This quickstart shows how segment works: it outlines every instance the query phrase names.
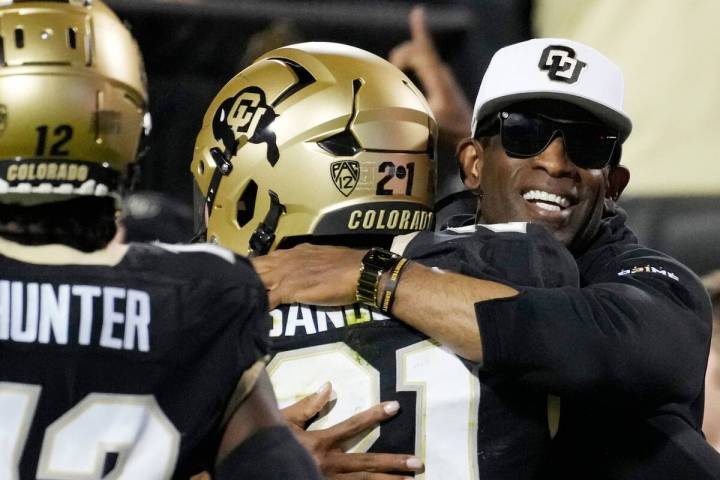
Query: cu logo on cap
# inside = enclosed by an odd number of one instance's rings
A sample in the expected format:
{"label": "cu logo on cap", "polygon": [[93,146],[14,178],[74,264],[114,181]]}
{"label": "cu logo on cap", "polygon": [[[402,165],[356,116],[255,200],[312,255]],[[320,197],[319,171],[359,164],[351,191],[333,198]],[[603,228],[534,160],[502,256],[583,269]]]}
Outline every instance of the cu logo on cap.
{"label": "cu logo on cap", "polygon": [[564,46],[552,45],[547,47],[543,50],[539,64],[539,69],[548,71],[548,76],[551,80],[562,81],[568,83],[576,83],[582,70],[587,64],[575,58],[576,55],[574,49]]}

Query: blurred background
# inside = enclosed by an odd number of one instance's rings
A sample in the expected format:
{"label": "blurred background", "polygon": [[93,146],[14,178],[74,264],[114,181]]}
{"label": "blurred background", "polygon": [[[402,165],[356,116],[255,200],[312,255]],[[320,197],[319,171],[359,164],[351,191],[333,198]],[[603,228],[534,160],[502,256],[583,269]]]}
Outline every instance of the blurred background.
{"label": "blurred background", "polygon": [[[430,30],[443,60],[452,68],[466,97],[472,102],[491,55],[502,46],[536,36],[570,38],[590,44],[618,63],[626,76],[626,107],[635,127],[624,149],[623,161],[633,174],[622,203],[630,214],[630,222],[643,242],[673,255],[701,274],[720,267],[720,148],[716,132],[720,123],[720,33],[715,25],[720,15],[719,0],[524,0],[448,0],[425,2]],[[143,51],[149,78],[150,104],[154,126],[147,153],[143,159],[140,189],[162,193],[178,220],[171,242],[185,240],[193,234],[190,210],[192,187],[189,169],[195,138],[207,106],[221,86],[259,55],[281,45],[303,41],[333,41],[351,44],[386,57],[392,48],[409,38],[408,15],[415,2],[400,0],[329,1],[257,0],[106,0],[109,5],[129,24]],[[451,147],[440,151],[440,199],[459,190]]]}

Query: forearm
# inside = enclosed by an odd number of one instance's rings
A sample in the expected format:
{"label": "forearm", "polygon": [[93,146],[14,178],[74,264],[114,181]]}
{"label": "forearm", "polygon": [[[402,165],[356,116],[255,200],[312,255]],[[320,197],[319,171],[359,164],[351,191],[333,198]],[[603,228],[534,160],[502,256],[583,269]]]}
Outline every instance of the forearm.
{"label": "forearm", "polygon": [[[476,362],[482,362],[481,338],[475,312],[475,303],[487,300],[517,296],[518,291],[503,284],[430,268],[411,260],[403,271],[394,294],[394,301],[390,313],[400,320],[445,344],[460,356]],[[295,302],[319,305],[346,305],[356,301],[356,292],[361,262],[367,251],[339,247],[302,244],[289,250],[277,250],[267,255],[254,258],[253,262],[268,290],[271,306]],[[385,281],[391,272],[386,270],[380,281]],[[384,289],[381,284],[377,290],[379,296]]]}
{"label": "forearm", "polygon": [[444,344],[460,356],[474,362],[483,363],[483,355],[481,335],[475,311],[475,303],[487,300],[512,297],[518,294],[517,290],[501,283],[478,279],[427,267],[411,261],[405,268],[397,287],[391,313],[397,318]]}
{"label": "forearm", "polygon": [[704,369],[704,357],[709,331],[703,320],[695,313],[658,295],[616,283],[587,288],[527,289],[515,300],[478,304],[476,311],[485,336],[484,366],[492,372],[509,374],[525,384],[560,395],[585,396],[600,392],[613,392],[617,401],[639,400],[645,402],[692,399],[699,389]]}

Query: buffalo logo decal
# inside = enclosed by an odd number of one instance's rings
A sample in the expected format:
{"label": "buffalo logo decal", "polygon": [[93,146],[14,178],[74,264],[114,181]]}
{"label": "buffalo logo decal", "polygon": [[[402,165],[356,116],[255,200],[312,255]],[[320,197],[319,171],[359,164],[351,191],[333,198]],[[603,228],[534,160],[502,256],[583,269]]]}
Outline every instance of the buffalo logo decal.
{"label": "buffalo logo decal", "polygon": [[341,160],[332,163],[330,166],[332,179],[337,189],[346,197],[352,193],[358,184],[360,171],[360,165],[358,161],[352,160]]}
{"label": "buffalo logo decal", "polygon": [[252,86],[244,89],[234,96],[225,100],[216,111],[213,121],[213,133],[217,141],[222,141],[226,149],[235,154],[240,146],[246,142],[257,144],[262,143],[267,143],[267,160],[273,167],[279,158],[276,136],[270,126],[277,116],[272,107],[267,103],[264,91],[258,87]]}

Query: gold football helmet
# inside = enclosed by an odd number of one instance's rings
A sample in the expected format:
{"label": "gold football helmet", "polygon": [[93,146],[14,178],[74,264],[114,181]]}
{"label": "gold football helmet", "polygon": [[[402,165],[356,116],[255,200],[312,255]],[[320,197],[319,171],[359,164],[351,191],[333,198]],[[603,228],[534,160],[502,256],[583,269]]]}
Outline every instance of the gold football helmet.
{"label": "gold football helmet", "polygon": [[274,50],[262,56],[225,85],[210,105],[197,138],[191,169],[196,185],[196,209],[200,233],[206,227],[207,238],[243,254],[264,254],[280,245],[290,245],[304,236],[373,235],[395,235],[431,227],[434,184],[433,163],[437,126],[428,104],[421,93],[403,73],[384,59],[358,48],[332,43],[303,43]]}
{"label": "gold football helmet", "polygon": [[126,27],[108,7],[99,0],[37,1],[10,1],[0,2],[0,156],[0,202],[26,205],[62,200],[79,195],[103,196],[117,193],[136,158],[141,137],[149,128],[146,79],[141,54],[135,41]]}

